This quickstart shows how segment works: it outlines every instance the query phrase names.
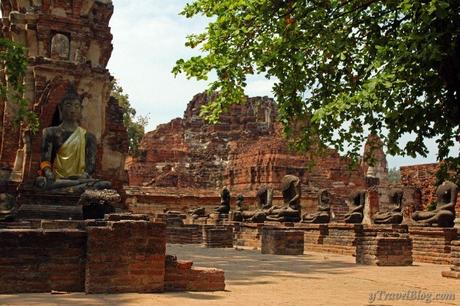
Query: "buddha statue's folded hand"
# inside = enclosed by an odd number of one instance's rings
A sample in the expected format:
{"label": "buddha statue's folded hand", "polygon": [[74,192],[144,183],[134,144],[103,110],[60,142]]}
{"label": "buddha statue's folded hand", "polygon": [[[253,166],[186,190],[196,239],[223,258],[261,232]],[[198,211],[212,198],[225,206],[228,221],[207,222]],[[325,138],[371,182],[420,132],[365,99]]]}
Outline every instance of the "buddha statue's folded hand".
{"label": "buddha statue's folded hand", "polygon": [[83,173],[80,177],[80,179],[90,179],[91,177],[87,172],[83,172]]}
{"label": "buddha statue's folded hand", "polygon": [[46,181],[54,181],[55,179],[55,177],[51,169],[50,168],[46,168],[42,171],[44,172],[44,176],[46,179]]}

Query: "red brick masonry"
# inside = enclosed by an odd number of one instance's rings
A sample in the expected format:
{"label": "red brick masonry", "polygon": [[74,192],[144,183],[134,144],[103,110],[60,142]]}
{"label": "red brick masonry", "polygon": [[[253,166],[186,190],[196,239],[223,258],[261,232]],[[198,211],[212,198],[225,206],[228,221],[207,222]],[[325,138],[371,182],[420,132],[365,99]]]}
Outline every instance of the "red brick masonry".
{"label": "red brick masonry", "polygon": [[165,287],[165,291],[220,291],[225,289],[225,284],[224,273],[221,269],[207,268],[200,268],[192,269],[193,262],[189,261],[177,261],[176,256],[167,255],[166,260],[166,271],[164,287]]}
{"label": "red brick masonry", "polygon": [[450,271],[443,271],[442,274],[443,277],[453,278],[460,279],[460,240],[456,240],[451,242],[452,258],[452,265],[450,269]]}
{"label": "red brick masonry", "polygon": [[175,265],[166,259],[166,232],[164,223],[154,223],[144,220],[124,220],[118,215],[119,221],[96,221],[76,222],[81,229],[68,229],[68,224],[58,222],[54,225],[46,222],[46,227],[23,229],[0,229],[0,293],[22,293],[59,291],[97,293],[140,292],[160,292],[174,288],[174,290],[212,291],[225,289],[224,271],[216,269],[191,269],[191,262],[186,270],[182,265]]}

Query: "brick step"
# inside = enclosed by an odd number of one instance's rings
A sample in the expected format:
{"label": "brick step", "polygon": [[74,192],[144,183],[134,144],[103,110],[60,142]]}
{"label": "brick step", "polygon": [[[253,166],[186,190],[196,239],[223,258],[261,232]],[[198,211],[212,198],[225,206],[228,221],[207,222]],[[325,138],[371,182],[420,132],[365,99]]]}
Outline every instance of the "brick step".
{"label": "brick step", "polygon": [[83,212],[81,206],[73,206],[51,205],[38,205],[24,204],[19,207],[17,214],[17,219],[41,219],[64,220],[83,220]]}
{"label": "brick step", "polygon": [[0,222],[0,229],[32,229],[33,227],[31,223],[32,222],[25,221],[22,221],[18,222]]}

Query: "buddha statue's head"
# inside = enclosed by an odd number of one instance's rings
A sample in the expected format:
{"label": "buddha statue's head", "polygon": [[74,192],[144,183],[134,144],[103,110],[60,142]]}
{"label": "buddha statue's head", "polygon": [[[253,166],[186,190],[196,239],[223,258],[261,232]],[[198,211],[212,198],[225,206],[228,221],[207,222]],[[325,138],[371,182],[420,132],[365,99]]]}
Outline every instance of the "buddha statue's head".
{"label": "buddha statue's head", "polygon": [[82,112],[82,102],[81,98],[73,86],[70,86],[65,95],[61,100],[58,105],[59,112],[61,121],[63,122],[68,121],[74,121],[78,122],[81,120]]}

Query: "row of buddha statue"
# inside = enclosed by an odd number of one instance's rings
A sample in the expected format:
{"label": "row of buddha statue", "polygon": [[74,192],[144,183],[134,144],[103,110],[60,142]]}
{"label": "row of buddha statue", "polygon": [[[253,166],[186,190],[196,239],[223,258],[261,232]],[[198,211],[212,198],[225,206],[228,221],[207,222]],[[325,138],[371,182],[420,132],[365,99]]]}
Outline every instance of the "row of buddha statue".
{"label": "row of buddha statue", "polygon": [[[280,206],[272,205],[273,189],[263,186],[256,192],[256,209],[248,210],[243,208],[243,195],[238,195],[236,201],[236,209],[231,214],[231,221],[262,223],[266,221],[295,222],[318,224],[323,224],[331,222],[331,193],[325,189],[319,190],[317,208],[316,212],[301,214],[301,207],[300,203],[301,195],[300,179],[293,175],[287,175],[282,179],[281,186],[284,205]],[[412,224],[446,227],[454,227],[455,213],[455,208],[458,190],[458,186],[450,181],[446,181],[436,189],[437,200],[435,209],[431,211],[418,211],[412,214]],[[402,188],[391,188],[388,194],[388,200],[390,207],[387,211],[379,211],[372,216],[372,223],[377,224],[401,224],[404,219],[402,210],[404,194]],[[366,200],[366,190],[359,190],[352,193],[348,198],[349,211],[344,215],[343,222],[351,224],[361,224],[364,218],[364,211]],[[225,186],[221,194],[221,204],[214,209],[214,213],[226,215],[230,214],[230,192]],[[206,216],[204,207],[190,211],[194,217]]]}

